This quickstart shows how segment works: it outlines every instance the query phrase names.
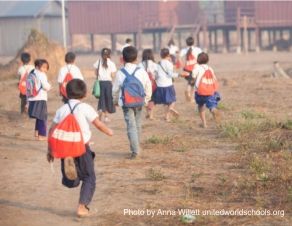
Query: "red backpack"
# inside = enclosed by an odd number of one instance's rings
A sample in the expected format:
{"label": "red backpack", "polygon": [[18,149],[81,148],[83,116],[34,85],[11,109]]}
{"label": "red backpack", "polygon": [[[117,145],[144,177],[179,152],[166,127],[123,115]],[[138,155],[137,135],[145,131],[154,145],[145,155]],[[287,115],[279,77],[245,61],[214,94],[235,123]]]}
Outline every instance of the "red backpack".
{"label": "red backpack", "polygon": [[213,74],[211,70],[208,68],[207,70],[203,67],[205,71],[202,77],[199,86],[196,88],[198,89],[197,91],[199,95],[207,96],[211,96],[214,95],[215,91],[218,90],[219,86],[219,84],[216,78]]}
{"label": "red backpack", "polygon": [[85,146],[82,134],[79,124],[75,117],[73,113],[74,109],[81,103],[76,104],[73,109],[71,107],[68,102],[71,113],[62,120],[53,130],[49,135],[48,142],[50,148],[51,148],[54,158],[78,157],[86,152]]}
{"label": "red backpack", "polygon": [[66,87],[67,83],[71,80],[74,78],[73,77],[71,73],[70,74],[70,70],[67,66],[68,70],[68,71],[62,83],[61,88],[60,90],[63,95],[63,96],[67,98]]}
{"label": "red backpack", "polygon": [[154,80],[153,76],[151,72],[147,72],[150,80],[151,82],[152,88],[152,92],[153,92],[157,89],[157,85],[155,79]]}
{"label": "red backpack", "polygon": [[[26,80],[28,73],[26,69],[24,70],[26,71],[19,83],[18,88],[20,92],[22,95],[26,95]],[[24,65],[23,67],[25,68]]]}
{"label": "red backpack", "polygon": [[185,71],[192,72],[194,68],[195,64],[197,64],[196,58],[191,54],[192,48],[191,46],[188,51],[186,56],[186,60],[184,68]]}

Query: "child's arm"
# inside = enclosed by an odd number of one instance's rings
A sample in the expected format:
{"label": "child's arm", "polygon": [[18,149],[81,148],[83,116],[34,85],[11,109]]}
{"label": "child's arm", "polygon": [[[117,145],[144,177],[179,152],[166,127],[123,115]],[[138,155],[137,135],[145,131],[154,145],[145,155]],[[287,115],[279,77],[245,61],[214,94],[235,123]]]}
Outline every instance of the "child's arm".
{"label": "child's arm", "polygon": [[119,70],[116,75],[116,76],[113,86],[112,91],[113,101],[116,106],[118,105],[119,95],[121,87],[121,85],[119,81]]}
{"label": "child's arm", "polygon": [[[54,157],[52,153],[52,151],[49,145],[48,146],[47,154],[46,156],[49,163],[54,161]],[[50,134],[58,124],[58,123],[53,122],[49,130],[48,134]]]}
{"label": "child's arm", "polygon": [[113,131],[105,126],[99,119],[97,116],[92,122],[93,125],[102,132],[108,135],[109,136],[113,136]]}

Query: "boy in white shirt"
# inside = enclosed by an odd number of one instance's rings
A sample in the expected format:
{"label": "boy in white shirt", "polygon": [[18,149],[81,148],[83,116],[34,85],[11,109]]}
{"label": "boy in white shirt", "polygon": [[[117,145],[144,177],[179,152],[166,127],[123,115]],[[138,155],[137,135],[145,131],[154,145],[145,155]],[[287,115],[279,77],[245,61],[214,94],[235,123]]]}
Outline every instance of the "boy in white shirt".
{"label": "boy in white shirt", "polygon": [[[97,112],[89,105],[81,101],[87,96],[87,91],[86,84],[81,79],[73,79],[66,85],[66,91],[68,95],[69,101],[57,110],[49,131],[50,134],[54,129],[64,118],[70,114],[70,105],[73,110],[74,115],[80,127],[84,141],[86,152],[82,155],[76,158],[68,157],[61,160],[62,184],[67,187],[71,188],[79,186],[81,180],[83,182],[81,188],[80,193],[79,204],[77,210],[77,217],[87,217],[98,212],[95,210],[90,210],[88,206],[92,199],[96,186],[96,178],[94,170],[94,163],[95,153],[90,150],[89,144],[88,146],[91,137],[90,124],[91,123],[98,129],[109,136],[113,136],[112,130],[106,127],[99,119]],[[51,149],[48,145],[47,158],[48,162],[54,162],[54,157]]]}
{"label": "boy in white shirt", "polygon": [[122,55],[123,51],[124,48],[132,45],[132,40],[128,38],[127,38],[124,45],[121,47],[120,52],[121,52],[120,57],[120,61],[121,63],[125,63],[125,62],[123,58],[123,53]]}
{"label": "boy in white shirt", "polygon": [[[141,151],[140,144],[141,128],[142,120],[142,109],[143,105],[135,107],[125,107],[122,98],[121,100],[122,94],[122,90],[123,83],[126,77],[126,75],[120,70],[116,73],[116,77],[112,92],[113,94],[114,104],[122,107],[125,121],[127,125],[127,132],[130,143],[130,148],[132,153],[130,159],[134,159],[139,155]],[[123,58],[126,63],[124,68],[129,75],[127,76],[134,76],[142,83],[145,95],[145,106],[147,106],[152,94],[151,82],[146,71],[137,67],[136,63],[137,61],[137,51],[135,47],[129,46],[123,49]]]}
{"label": "boy in white shirt", "polygon": [[72,78],[77,78],[83,80],[85,80],[84,79],[79,69],[74,63],[75,63],[76,56],[73,52],[69,52],[65,55],[65,59],[66,65],[61,68],[59,72],[59,74],[57,80],[59,84],[59,95],[62,96],[62,101],[67,104],[68,100],[66,93],[66,82],[64,82],[65,79],[67,74],[70,73],[72,76]]}

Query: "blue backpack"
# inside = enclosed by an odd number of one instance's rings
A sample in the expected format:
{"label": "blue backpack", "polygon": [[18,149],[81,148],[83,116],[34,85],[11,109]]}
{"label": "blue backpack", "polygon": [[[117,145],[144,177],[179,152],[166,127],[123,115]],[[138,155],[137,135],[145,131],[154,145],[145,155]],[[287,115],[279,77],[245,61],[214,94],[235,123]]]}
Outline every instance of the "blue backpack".
{"label": "blue backpack", "polygon": [[136,71],[141,68],[137,67],[131,75],[123,68],[121,70],[126,76],[125,80],[123,81],[122,90],[122,94],[121,98],[123,101],[123,106],[126,107],[135,107],[142,106],[145,102],[145,95],[143,86],[139,79],[134,76]]}
{"label": "blue backpack", "polygon": [[37,82],[37,78],[33,70],[32,72],[31,72],[27,75],[26,82],[26,94],[28,98],[32,98],[38,95],[38,94],[42,88],[42,86],[38,88]]}

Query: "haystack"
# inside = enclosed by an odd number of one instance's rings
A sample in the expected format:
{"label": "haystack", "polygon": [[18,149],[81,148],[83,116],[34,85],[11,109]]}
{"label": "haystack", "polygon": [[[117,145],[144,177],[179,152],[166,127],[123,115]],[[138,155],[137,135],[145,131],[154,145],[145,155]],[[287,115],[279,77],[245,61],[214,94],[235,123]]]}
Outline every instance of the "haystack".
{"label": "haystack", "polygon": [[62,46],[55,42],[49,40],[47,36],[41,33],[36,29],[32,27],[28,40],[19,51],[14,59],[9,62],[9,63],[5,65],[0,67],[0,78],[3,79],[13,78],[17,78],[17,72],[18,68],[22,65],[20,58],[21,52],[28,52],[31,56],[31,64],[34,65],[34,60],[39,59],[46,59],[49,64],[49,69],[47,73],[48,78],[51,79],[57,78],[58,73],[60,68],[64,63],[65,54],[66,54],[65,50]]}

